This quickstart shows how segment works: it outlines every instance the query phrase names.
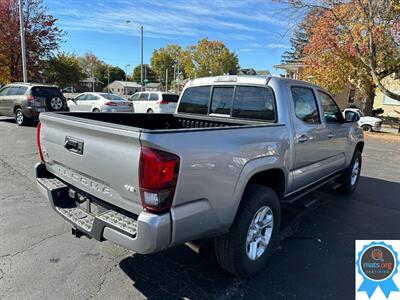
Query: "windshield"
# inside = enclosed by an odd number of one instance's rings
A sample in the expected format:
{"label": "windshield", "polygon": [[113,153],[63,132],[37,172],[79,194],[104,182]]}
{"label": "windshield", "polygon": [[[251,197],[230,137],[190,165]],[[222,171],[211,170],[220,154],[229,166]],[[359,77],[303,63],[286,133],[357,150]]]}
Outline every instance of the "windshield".
{"label": "windshield", "polygon": [[119,96],[113,94],[103,93],[98,94],[108,100],[117,101],[125,101],[127,100]]}

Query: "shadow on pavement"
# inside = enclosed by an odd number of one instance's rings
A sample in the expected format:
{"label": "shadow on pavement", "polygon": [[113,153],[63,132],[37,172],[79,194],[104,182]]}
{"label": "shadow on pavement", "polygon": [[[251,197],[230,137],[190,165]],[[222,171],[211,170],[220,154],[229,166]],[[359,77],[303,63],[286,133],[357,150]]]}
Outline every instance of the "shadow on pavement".
{"label": "shadow on pavement", "polygon": [[361,177],[357,191],[351,196],[341,196],[333,192],[317,191],[306,197],[317,197],[319,201],[308,209],[289,208],[289,215],[285,209],[282,214],[287,218],[285,228],[292,227],[289,234],[281,242],[281,246],[273,255],[266,269],[252,279],[237,279],[223,271],[212,258],[196,254],[185,246],[175,247],[160,253],[149,255],[134,255],[120,262],[120,267],[131,279],[135,288],[139,290],[147,299],[181,299],[186,297],[190,299],[251,299],[255,298],[270,299],[354,299],[354,240],[359,239],[400,239],[400,184],[369,177]]}
{"label": "shadow on pavement", "polygon": [[[16,123],[14,118],[0,118],[0,122],[6,123],[10,123],[16,125],[14,126],[19,127]],[[37,127],[38,122],[36,121],[31,121],[27,122],[27,124],[22,126],[23,127]]]}

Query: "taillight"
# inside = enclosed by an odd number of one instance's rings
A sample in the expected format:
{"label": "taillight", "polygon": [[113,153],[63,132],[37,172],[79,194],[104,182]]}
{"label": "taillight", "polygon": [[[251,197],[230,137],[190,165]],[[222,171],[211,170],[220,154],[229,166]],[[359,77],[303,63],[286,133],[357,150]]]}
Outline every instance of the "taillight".
{"label": "taillight", "polygon": [[41,142],[40,138],[41,130],[41,123],[39,122],[37,126],[36,139],[37,137],[37,145],[39,156],[41,161],[44,162],[44,160],[41,148]]}
{"label": "taillight", "polygon": [[26,100],[30,102],[34,101],[34,96],[30,95],[27,95],[26,98]]}
{"label": "taillight", "polygon": [[108,101],[109,102],[105,102],[104,105],[109,106],[117,106],[118,104],[114,102]]}
{"label": "taillight", "polygon": [[143,208],[157,212],[169,209],[171,206],[174,194],[178,176],[180,160],[178,156],[167,152],[143,146],[141,150],[139,169],[139,182],[141,195],[141,199]]}
{"label": "taillight", "polygon": [[169,102],[168,101],[163,99],[164,100],[160,100],[156,102],[159,104],[169,104]]}

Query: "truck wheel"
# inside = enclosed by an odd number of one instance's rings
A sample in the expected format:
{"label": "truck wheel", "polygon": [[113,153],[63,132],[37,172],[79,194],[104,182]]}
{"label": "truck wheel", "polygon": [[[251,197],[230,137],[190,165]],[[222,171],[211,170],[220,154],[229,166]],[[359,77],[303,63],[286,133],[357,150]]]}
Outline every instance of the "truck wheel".
{"label": "truck wheel", "polygon": [[357,149],[356,149],[353,156],[352,160],[349,166],[344,170],[340,179],[341,179],[341,185],[339,189],[339,191],[343,194],[352,194],[355,190],[357,186],[358,183],[361,170],[362,158],[361,152]]}
{"label": "truck wheel", "polygon": [[372,126],[368,125],[363,125],[360,127],[364,130],[362,131],[371,132],[372,130]]}
{"label": "truck wheel", "polygon": [[25,117],[21,108],[17,108],[15,111],[15,120],[17,124],[17,125],[21,126],[26,125],[27,121],[27,118]]}
{"label": "truck wheel", "polygon": [[260,185],[252,184],[245,190],[237,215],[229,233],[215,238],[215,250],[216,258],[221,267],[227,271],[237,276],[242,277],[253,275],[260,271],[264,268],[278,241],[281,217],[280,208],[280,204],[277,196],[272,189]]}

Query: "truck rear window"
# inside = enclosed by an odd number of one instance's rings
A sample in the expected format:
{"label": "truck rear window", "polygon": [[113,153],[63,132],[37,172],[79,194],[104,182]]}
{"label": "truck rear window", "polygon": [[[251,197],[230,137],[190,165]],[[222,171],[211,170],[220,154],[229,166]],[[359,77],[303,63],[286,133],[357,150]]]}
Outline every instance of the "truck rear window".
{"label": "truck rear window", "polygon": [[[276,121],[275,102],[274,93],[270,87],[244,86],[237,85],[235,89],[234,86],[205,86],[191,87],[186,89],[183,94],[177,111],[183,113],[204,114],[216,114],[229,116],[233,118],[268,121]],[[212,103],[209,111],[209,103]]]}
{"label": "truck rear window", "polygon": [[178,112],[186,113],[201,114],[208,114],[208,105],[210,94],[211,86],[200,86],[186,89],[182,97],[179,105]]}

